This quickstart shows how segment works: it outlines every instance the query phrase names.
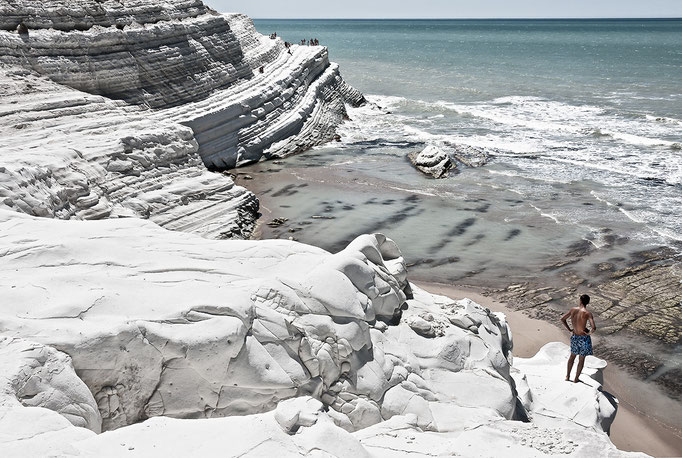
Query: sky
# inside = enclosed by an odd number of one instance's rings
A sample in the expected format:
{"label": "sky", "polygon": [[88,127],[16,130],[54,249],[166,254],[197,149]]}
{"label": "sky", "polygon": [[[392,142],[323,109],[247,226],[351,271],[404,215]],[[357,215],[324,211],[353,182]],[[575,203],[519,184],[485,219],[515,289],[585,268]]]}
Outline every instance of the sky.
{"label": "sky", "polygon": [[555,18],[682,17],[682,0],[419,0],[413,1],[393,0],[253,0],[246,2],[237,2],[226,0],[204,0],[207,4],[222,12],[238,12],[245,13],[253,18]]}

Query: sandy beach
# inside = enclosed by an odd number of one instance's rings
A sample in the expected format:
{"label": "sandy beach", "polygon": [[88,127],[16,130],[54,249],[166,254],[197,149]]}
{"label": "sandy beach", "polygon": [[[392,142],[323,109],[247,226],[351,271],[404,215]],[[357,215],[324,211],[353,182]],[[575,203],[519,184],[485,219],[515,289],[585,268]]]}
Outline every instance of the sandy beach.
{"label": "sandy beach", "polygon": [[[665,412],[670,410],[667,398],[652,391],[644,384],[612,364],[605,371],[605,390],[619,398],[619,409],[614,423],[611,429],[611,440],[621,450],[643,452],[656,457],[667,457],[682,456],[682,435],[680,431],[667,425],[653,415],[653,412]],[[546,343],[559,340],[568,343],[568,333],[548,322],[531,318],[522,312],[511,309],[504,304],[482,294],[480,290],[442,284],[417,281],[416,284],[431,293],[444,295],[456,299],[467,297],[495,311],[504,313],[512,329],[514,345],[513,355],[520,357],[531,357]],[[563,372],[556,377],[564,377]],[[599,342],[596,337],[595,346]]]}

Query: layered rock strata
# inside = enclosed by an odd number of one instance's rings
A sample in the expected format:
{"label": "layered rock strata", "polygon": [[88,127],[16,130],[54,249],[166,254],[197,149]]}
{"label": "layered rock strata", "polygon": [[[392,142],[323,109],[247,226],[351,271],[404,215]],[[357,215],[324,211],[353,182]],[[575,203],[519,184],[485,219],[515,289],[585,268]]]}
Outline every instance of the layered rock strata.
{"label": "layered rock strata", "polygon": [[146,110],[61,86],[22,68],[5,66],[0,68],[0,133],[0,207],[36,216],[66,219],[94,219],[135,216],[150,219],[170,229],[198,232],[210,238],[249,237],[257,216],[258,201],[252,193],[235,185],[229,177],[207,171],[198,153],[198,146],[191,129],[169,121],[150,121]]}
{"label": "layered rock strata", "polygon": [[283,42],[257,34],[249,17],[236,14],[220,15],[198,1],[174,1],[160,5],[145,1],[126,3],[88,0],[68,3],[24,1],[0,4],[0,93],[1,206],[39,216],[91,219],[122,216],[146,217],[170,229],[198,232],[210,237],[249,237],[258,211],[257,198],[225,177],[206,173],[206,169],[223,170],[264,158],[291,155],[335,138],[335,128],[346,116],[344,103],[361,104],[365,98],[342,80],[337,66],[329,62],[326,48],[294,46],[287,50]]}
{"label": "layered rock strata", "polygon": [[674,399],[679,399],[682,394],[681,370],[676,360],[676,347],[680,342],[680,331],[678,323],[682,320],[682,264],[678,254],[667,248],[635,253],[631,259],[615,259],[611,262],[595,262],[586,276],[584,269],[576,268],[585,258],[589,259],[591,250],[589,242],[578,243],[558,263],[547,266],[547,270],[557,271],[562,282],[557,286],[530,282],[511,285],[503,290],[494,291],[493,294],[513,307],[524,310],[532,316],[554,322],[560,311],[575,305],[576,297],[587,290],[592,298],[589,306],[599,321],[599,332],[614,336],[613,340],[603,339],[594,349],[598,355],[618,364],[641,378],[657,383]]}

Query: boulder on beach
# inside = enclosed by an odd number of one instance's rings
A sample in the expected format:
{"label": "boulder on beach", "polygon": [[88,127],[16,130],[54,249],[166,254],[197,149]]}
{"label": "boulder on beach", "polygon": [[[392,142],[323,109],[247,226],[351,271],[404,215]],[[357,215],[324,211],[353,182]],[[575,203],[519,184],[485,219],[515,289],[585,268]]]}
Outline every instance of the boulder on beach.
{"label": "boulder on beach", "polygon": [[414,166],[423,173],[437,179],[447,177],[451,169],[456,168],[456,164],[450,159],[449,155],[437,147],[432,145],[430,145],[420,152],[415,152],[408,154],[408,157]]}

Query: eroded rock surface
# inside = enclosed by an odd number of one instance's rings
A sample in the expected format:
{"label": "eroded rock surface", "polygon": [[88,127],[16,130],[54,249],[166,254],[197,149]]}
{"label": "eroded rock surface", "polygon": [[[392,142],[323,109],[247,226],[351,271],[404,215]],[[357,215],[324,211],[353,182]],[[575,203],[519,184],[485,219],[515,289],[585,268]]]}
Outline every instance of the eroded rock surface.
{"label": "eroded rock surface", "polygon": [[[481,312],[477,333],[454,323],[463,306],[440,299],[443,312],[437,314],[421,309],[437,300],[419,290],[412,301],[402,257],[394,243],[382,236],[362,236],[337,255],[290,242],[271,241],[219,243],[163,230],[137,220],[108,220],[95,223],[37,220],[3,211],[3,265],[34,274],[13,276],[2,284],[8,303],[0,322],[10,336],[36,335],[39,342],[52,345],[70,355],[81,378],[87,383],[97,401],[105,429],[120,427],[157,415],[194,418],[256,413],[273,409],[279,400],[307,393],[338,410],[339,422],[349,429],[362,428],[408,408],[398,405],[382,412],[380,404],[388,390],[398,386],[419,396],[435,397],[423,377],[439,377],[446,383],[456,369],[464,386],[479,368],[499,374],[499,383],[506,396],[491,395],[490,406],[506,419],[517,415],[507,359],[511,345],[504,322]],[[405,323],[397,327],[384,325],[402,314],[406,305],[406,323],[418,315],[428,315],[439,330],[436,344],[424,340]],[[424,373],[414,355],[433,361]],[[424,426],[431,414],[425,409]],[[26,233],[38,229],[29,239]]]}
{"label": "eroded rock surface", "polygon": [[102,420],[93,396],[81,379],[76,375],[69,356],[53,348],[22,339],[0,336],[0,437],[0,451],[3,456],[43,456],[73,450],[71,443],[93,436],[101,431]]}

